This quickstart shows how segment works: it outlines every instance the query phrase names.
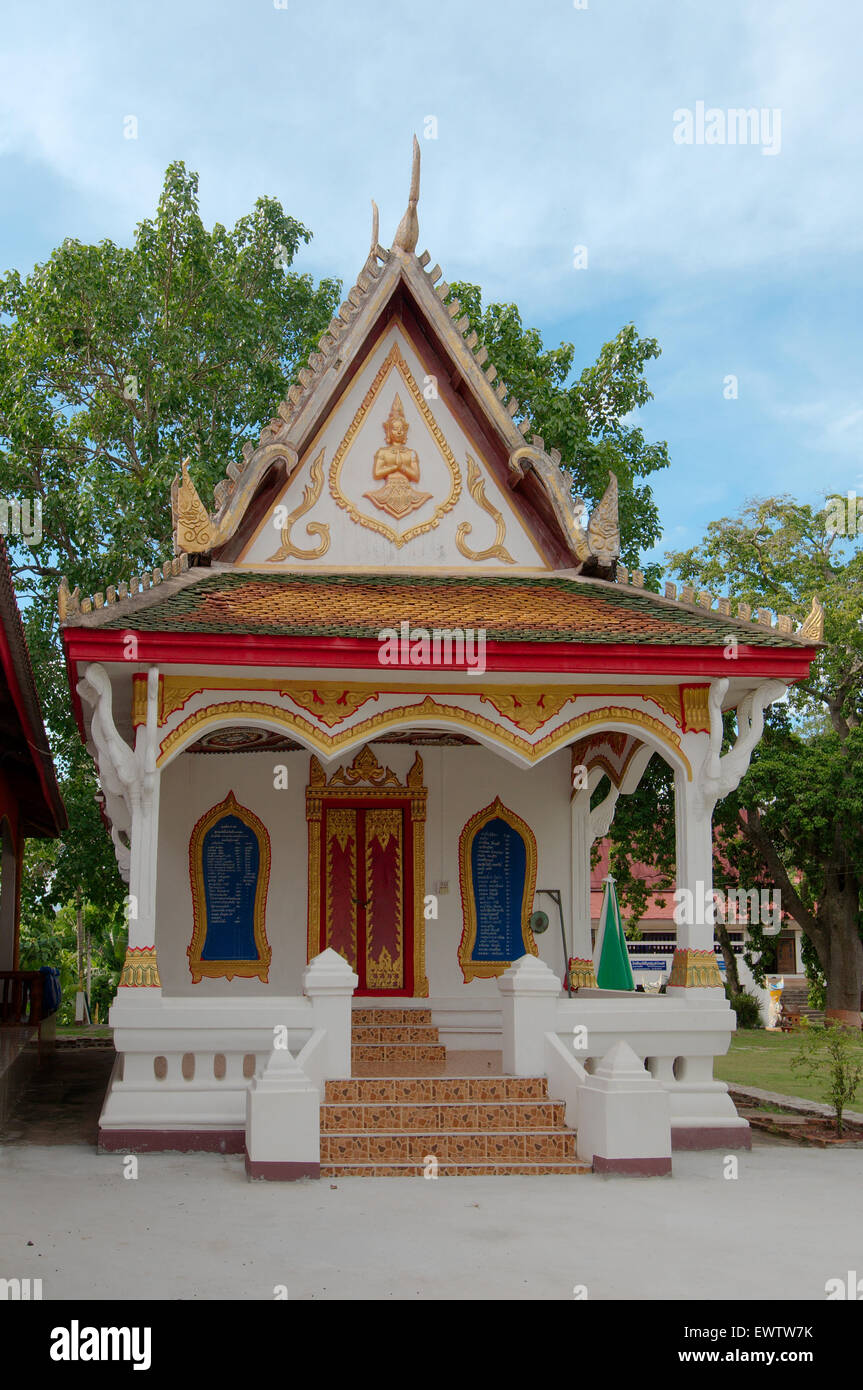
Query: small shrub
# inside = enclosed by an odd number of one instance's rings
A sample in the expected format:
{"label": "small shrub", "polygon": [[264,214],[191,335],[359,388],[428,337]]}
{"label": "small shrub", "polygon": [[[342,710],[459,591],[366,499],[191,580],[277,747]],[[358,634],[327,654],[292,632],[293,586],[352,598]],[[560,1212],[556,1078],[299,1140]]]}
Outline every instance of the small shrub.
{"label": "small shrub", "polygon": [[863,1034],[861,1030],[836,1022],[829,1026],[811,1025],[801,1033],[797,1055],[791,1060],[791,1068],[798,1071],[808,1079],[821,1083],[825,1096],[832,1102],[835,1112],[837,1136],[843,1136],[843,1111],[853,1102],[863,1077]]}
{"label": "small shrub", "polygon": [[738,1029],[755,1029],[764,1028],[758,998],[744,991],[734,995],[726,988],[726,995],[737,1016]]}

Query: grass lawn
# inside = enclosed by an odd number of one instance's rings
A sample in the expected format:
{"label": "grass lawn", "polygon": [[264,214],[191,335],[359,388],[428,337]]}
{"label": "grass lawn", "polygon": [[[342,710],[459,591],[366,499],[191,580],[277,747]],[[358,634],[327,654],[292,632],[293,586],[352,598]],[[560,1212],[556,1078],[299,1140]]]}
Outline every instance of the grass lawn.
{"label": "grass lawn", "polygon": [[[792,1071],[790,1063],[799,1048],[799,1035],[769,1032],[764,1030],[743,1030],[733,1035],[729,1052],[725,1056],[714,1058],[714,1077],[727,1083],[736,1083],[793,1096],[830,1103],[826,1089]],[[863,1085],[850,1108],[863,1108]]]}
{"label": "grass lawn", "polygon": [[57,1024],[56,1029],[57,1037],[103,1037],[108,1038],[112,1036],[112,1029],[106,1025],[87,1025],[81,1024],[63,1025]]}

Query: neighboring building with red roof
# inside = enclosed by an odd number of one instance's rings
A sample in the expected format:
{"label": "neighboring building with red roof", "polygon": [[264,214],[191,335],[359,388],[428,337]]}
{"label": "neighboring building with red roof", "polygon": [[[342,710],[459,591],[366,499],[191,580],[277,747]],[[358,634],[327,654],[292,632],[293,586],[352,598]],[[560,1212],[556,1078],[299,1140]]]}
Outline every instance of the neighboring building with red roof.
{"label": "neighboring building with red roof", "polygon": [[[644,912],[637,924],[638,936],[629,939],[628,945],[634,977],[637,984],[664,983],[670,976],[677,943],[674,886],[648,895]],[[806,986],[801,950],[801,928],[785,913],[781,929],[775,939],[775,962],[770,963],[772,971],[783,977],[786,987]],[[768,994],[756,985],[743,957],[746,941],[748,923],[743,915],[731,912],[726,923],[738,965],[738,972],[743,986],[758,996],[766,1008]],[[604,881],[609,872],[610,842],[601,843],[598,861],[591,869],[590,888],[591,917],[594,939],[598,930],[605,891]],[[653,868],[639,863],[631,866],[634,876],[649,882],[658,880],[658,876]],[[724,978],[725,964],[717,940],[714,946],[718,966]]]}
{"label": "neighboring building with red roof", "polygon": [[10,1071],[41,1019],[41,983],[38,972],[19,972],[19,931],[21,876],[26,838],[56,838],[67,828],[66,814],[57,783],[4,540],[0,537],[0,729],[0,841],[3,850],[0,871],[0,1098],[10,1099]]}

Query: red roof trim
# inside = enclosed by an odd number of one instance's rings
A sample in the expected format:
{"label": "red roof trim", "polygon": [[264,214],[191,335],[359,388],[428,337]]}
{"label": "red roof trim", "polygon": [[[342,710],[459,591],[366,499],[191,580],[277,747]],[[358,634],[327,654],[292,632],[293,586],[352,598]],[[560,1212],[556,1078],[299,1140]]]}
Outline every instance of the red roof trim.
{"label": "red roof trim", "polygon": [[[581,674],[632,674],[716,677],[730,674],[782,678],[792,682],[806,677],[818,651],[813,647],[774,648],[740,645],[733,663],[723,656],[723,648],[665,644],[506,642],[487,641],[486,670],[493,671]],[[379,644],[375,638],[310,637],[226,634],[165,633],[137,631],[137,662],[169,664],[296,666],[367,669],[376,665]],[[62,632],[68,661],[125,661],[129,630],[66,627]],[[406,665],[381,667],[382,671],[409,670],[416,675],[419,668]]]}
{"label": "red roof trim", "polygon": [[[25,633],[4,542],[0,541],[0,569],[3,581],[3,592],[0,596],[0,664],[42,796],[48,819],[53,825],[55,837],[68,826],[65,808],[61,798],[42,717]],[[39,832],[26,830],[26,836]],[[22,684],[22,675],[29,688]]]}

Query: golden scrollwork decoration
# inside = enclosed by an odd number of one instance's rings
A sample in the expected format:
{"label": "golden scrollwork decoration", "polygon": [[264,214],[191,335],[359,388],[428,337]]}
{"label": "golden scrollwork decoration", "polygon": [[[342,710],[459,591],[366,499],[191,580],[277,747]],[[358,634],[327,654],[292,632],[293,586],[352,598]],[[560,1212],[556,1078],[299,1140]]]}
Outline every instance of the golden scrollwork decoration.
{"label": "golden scrollwork decoration", "polygon": [[370,700],[376,701],[380,698],[377,691],[372,692],[364,688],[357,689],[332,687],[322,684],[317,686],[300,689],[291,688],[284,691],[292,701],[310,713],[329,728],[344,721]]}
{"label": "golden scrollwork decoration", "polygon": [[481,702],[491,704],[495,709],[518,727],[531,734],[560,712],[564,705],[574,699],[577,693],[567,688],[539,688],[524,686],[518,686],[503,690],[490,690],[480,695]]}
{"label": "golden scrollwork decoration", "polygon": [[317,522],[307,523],[305,530],[309,536],[319,536],[318,546],[304,549],[298,546],[291,540],[291,531],[296,522],[310,511],[320,498],[324,483],[323,466],[324,450],[322,449],[312,464],[310,470],[311,485],[305,485],[302,503],[289,514],[281,531],[281,547],[269,558],[269,562],[280,561],[290,557],[302,559],[319,559],[328,551],[330,543],[330,530],[328,524]]}
{"label": "golden scrollwork decoration", "polygon": [[703,950],[688,948],[678,948],[674,953],[668,985],[672,987],[697,988],[722,988],[723,984],[715,952],[709,949]]}
{"label": "golden scrollwork decoration", "polygon": [[475,561],[480,561],[497,558],[507,563],[516,563],[503,544],[506,533],[506,525],[503,515],[485,496],[485,484],[478,465],[468,453],[467,458],[467,479],[470,495],[479,507],[492,517],[496,525],[495,540],[491,545],[482,550],[476,551],[467,545],[466,538],[473,530],[471,523],[463,521],[459,524],[456,534],[456,548],[465,558]]}
{"label": "golden scrollwork decoration", "polygon": [[156,946],[135,947],[129,946],[127,950],[119,983],[121,987],[144,987],[159,988],[161,984],[158,970]]}

